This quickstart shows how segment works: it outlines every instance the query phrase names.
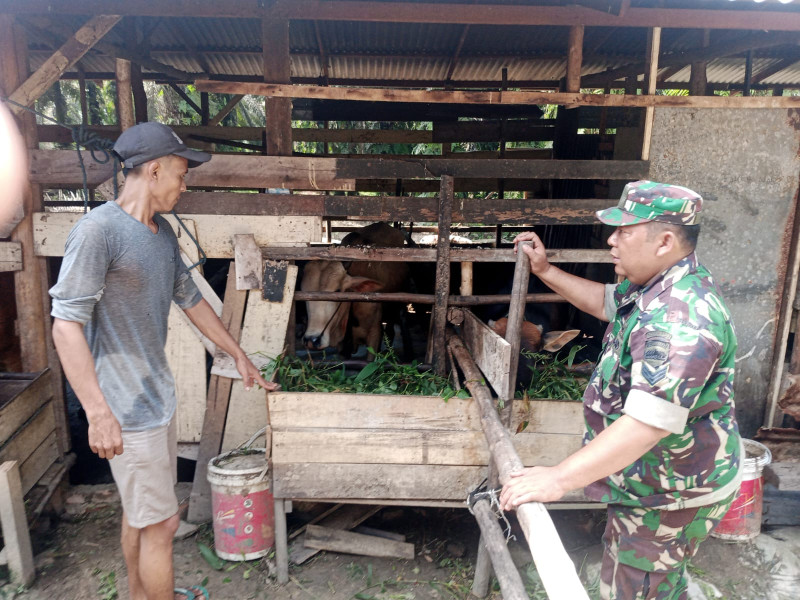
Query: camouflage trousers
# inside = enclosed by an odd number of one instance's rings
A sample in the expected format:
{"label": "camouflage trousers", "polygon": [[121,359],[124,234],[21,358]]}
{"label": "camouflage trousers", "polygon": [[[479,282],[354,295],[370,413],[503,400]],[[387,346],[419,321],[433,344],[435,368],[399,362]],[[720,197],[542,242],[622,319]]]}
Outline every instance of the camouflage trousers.
{"label": "camouflage trousers", "polygon": [[605,545],[601,572],[600,591],[602,600],[687,600],[687,589],[686,568],[699,545],[724,516],[733,500],[733,496],[725,501],[713,505],[670,511],[613,505],[608,506],[608,519],[603,539]]}

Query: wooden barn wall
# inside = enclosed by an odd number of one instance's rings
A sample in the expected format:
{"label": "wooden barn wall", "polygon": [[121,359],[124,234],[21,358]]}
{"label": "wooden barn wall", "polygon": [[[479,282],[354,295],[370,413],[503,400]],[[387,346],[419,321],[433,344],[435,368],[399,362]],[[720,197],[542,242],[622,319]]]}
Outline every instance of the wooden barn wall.
{"label": "wooden barn wall", "polygon": [[705,110],[656,108],[651,151],[651,179],[682,184],[699,192],[705,200],[698,254],[701,261],[711,270],[731,309],[738,338],[737,366],[735,386],[738,419],[744,436],[752,436],[763,421],[771,373],[780,307],[783,293],[800,168],[800,135],[797,112],[789,110]]}

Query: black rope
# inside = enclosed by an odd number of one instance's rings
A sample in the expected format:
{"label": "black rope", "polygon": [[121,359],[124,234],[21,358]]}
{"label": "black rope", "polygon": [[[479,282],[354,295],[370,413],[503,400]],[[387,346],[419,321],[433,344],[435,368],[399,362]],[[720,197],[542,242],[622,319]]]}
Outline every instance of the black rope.
{"label": "black rope", "polygon": [[[89,193],[86,169],[80,147],[84,145],[85,149],[89,150],[94,161],[100,164],[107,164],[113,157],[113,176],[114,200],[118,195],[118,187],[117,178],[119,167],[119,159],[113,152],[113,141],[98,135],[82,124],[77,126],[69,126],[41,112],[5,97],[0,97],[5,102],[9,103],[71,131],[72,139],[75,144],[82,173],[84,209],[84,213],[88,212]],[[103,153],[100,158],[96,152]]]}
{"label": "black rope", "polygon": [[[89,197],[88,178],[85,165],[81,151],[81,146],[90,151],[92,159],[99,164],[106,164],[113,159],[113,181],[114,201],[118,196],[118,183],[117,178],[120,164],[118,156],[113,151],[114,142],[93,132],[84,125],[71,126],[64,124],[53,118],[43,113],[5,97],[0,96],[0,100],[16,106],[71,131],[72,139],[75,144],[82,173],[84,213],[88,212]],[[207,262],[207,256],[197,240],[192,234],[174,210],[170,211],[176,218],[178,222],[199,250],[200,260],[189,267],[189,270]]]}

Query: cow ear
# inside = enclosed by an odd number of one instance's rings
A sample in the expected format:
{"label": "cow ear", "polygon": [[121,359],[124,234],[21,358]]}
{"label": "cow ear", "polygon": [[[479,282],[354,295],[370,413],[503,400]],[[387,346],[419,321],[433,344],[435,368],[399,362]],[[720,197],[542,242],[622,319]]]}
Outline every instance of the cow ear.
{"label": "cow ear", "polygon": [[384,286],[381,282],[371,279],[363,277],[348,277],[343,280],[343,291],[350,292],[357,292],[361,293],[374,292],[379,290]]}
{"label": "cow ear", "polygon": [[580,330],[569,330],[567,331],[553,331],[546,334],[545,333],[543,349],[548,352],[555,352],[561,349],[569,342],[575,338],[580,334]]}

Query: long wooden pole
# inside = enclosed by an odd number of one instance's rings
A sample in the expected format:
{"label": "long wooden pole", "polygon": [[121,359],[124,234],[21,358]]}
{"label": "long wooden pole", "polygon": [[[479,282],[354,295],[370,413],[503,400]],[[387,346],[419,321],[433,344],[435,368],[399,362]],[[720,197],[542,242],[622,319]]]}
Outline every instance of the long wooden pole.
{"label": "long wooden pole", "polygon": [[489,500],[481,499],[474,504],[471,509],[481,530],[481,542],[486,549],[486,553],[491,560],[497,578],[501,588],[503,600],[530,600],[522,580],[509,551],[501,529],[490,507]]}
{"label": "long wooden pole", "polygon": [[522,246],[530,246],[531,242],[523,242],[518,248],[514,274],[508,320],[505,339],[511,344],[511,356],[509,368],[508,388],[503,398],[506,402],[513,399],[516,387],[516,381],[521,343],[521,329],[524,318],[530,274],[530,262],[527,254],[522,250]]}
{"label": "long wooden pole", "polygon": [[[658,67],[658,60],[660,49],[661,31],[661,27],[655,27],[649,32],[648,41],[648,58],[649,66],[645,82],[648,95],[654,95],[656,90]],[[653,106],[647,106],[644,124],[644,128],[642,152],[642,160],[649,160],[655,107]]]}
{"label": "long wooden pole", "polygon": [[217,93],[250,94],[278,98],[300,98],[378,102],[443,103],[509,105],[532,105],[551,104],[585,106],[637,107],[658,106],[694,108],[800,108],[800,97],[776,97],[668,96],[646,95],[633,96],[618,94],[596,94],[561,92],[515,91],[420,90],[396,88],[385,88],[327,87],[321,86],[199,80],[195,83],[199,90]]}
{"label": "long wooden pole", "polygon": [[438,217],[438,236],[436,254],[435,300],[433,315],[433,362],[435,372],[440,375],[444,375],[446,370],[446,337],[447,315],[450,287],[450,231],[454,193],[454,178],[450,175],[443,175],[441,179],[439,212]]}
{"label": "long wooden pole", "polygon": [[[550,600],[588,600],[588,596],[579,579],[573,565],[543,504],[532,502],[518,506],[516,513],[546,591]],[[493,405],[491,393],[487,387],[481,383],[483,376],[471,357],[465,345],[457,335],[451,333],[448,338],[448,344],[466,379],[466,386],[479,407],[482,428],[486,437],[491,457],[497,467],[500,483],[505,484],[509,479],[511,473],[523,469],[523,464],[513,446],[509,432],[502,424]]]}

